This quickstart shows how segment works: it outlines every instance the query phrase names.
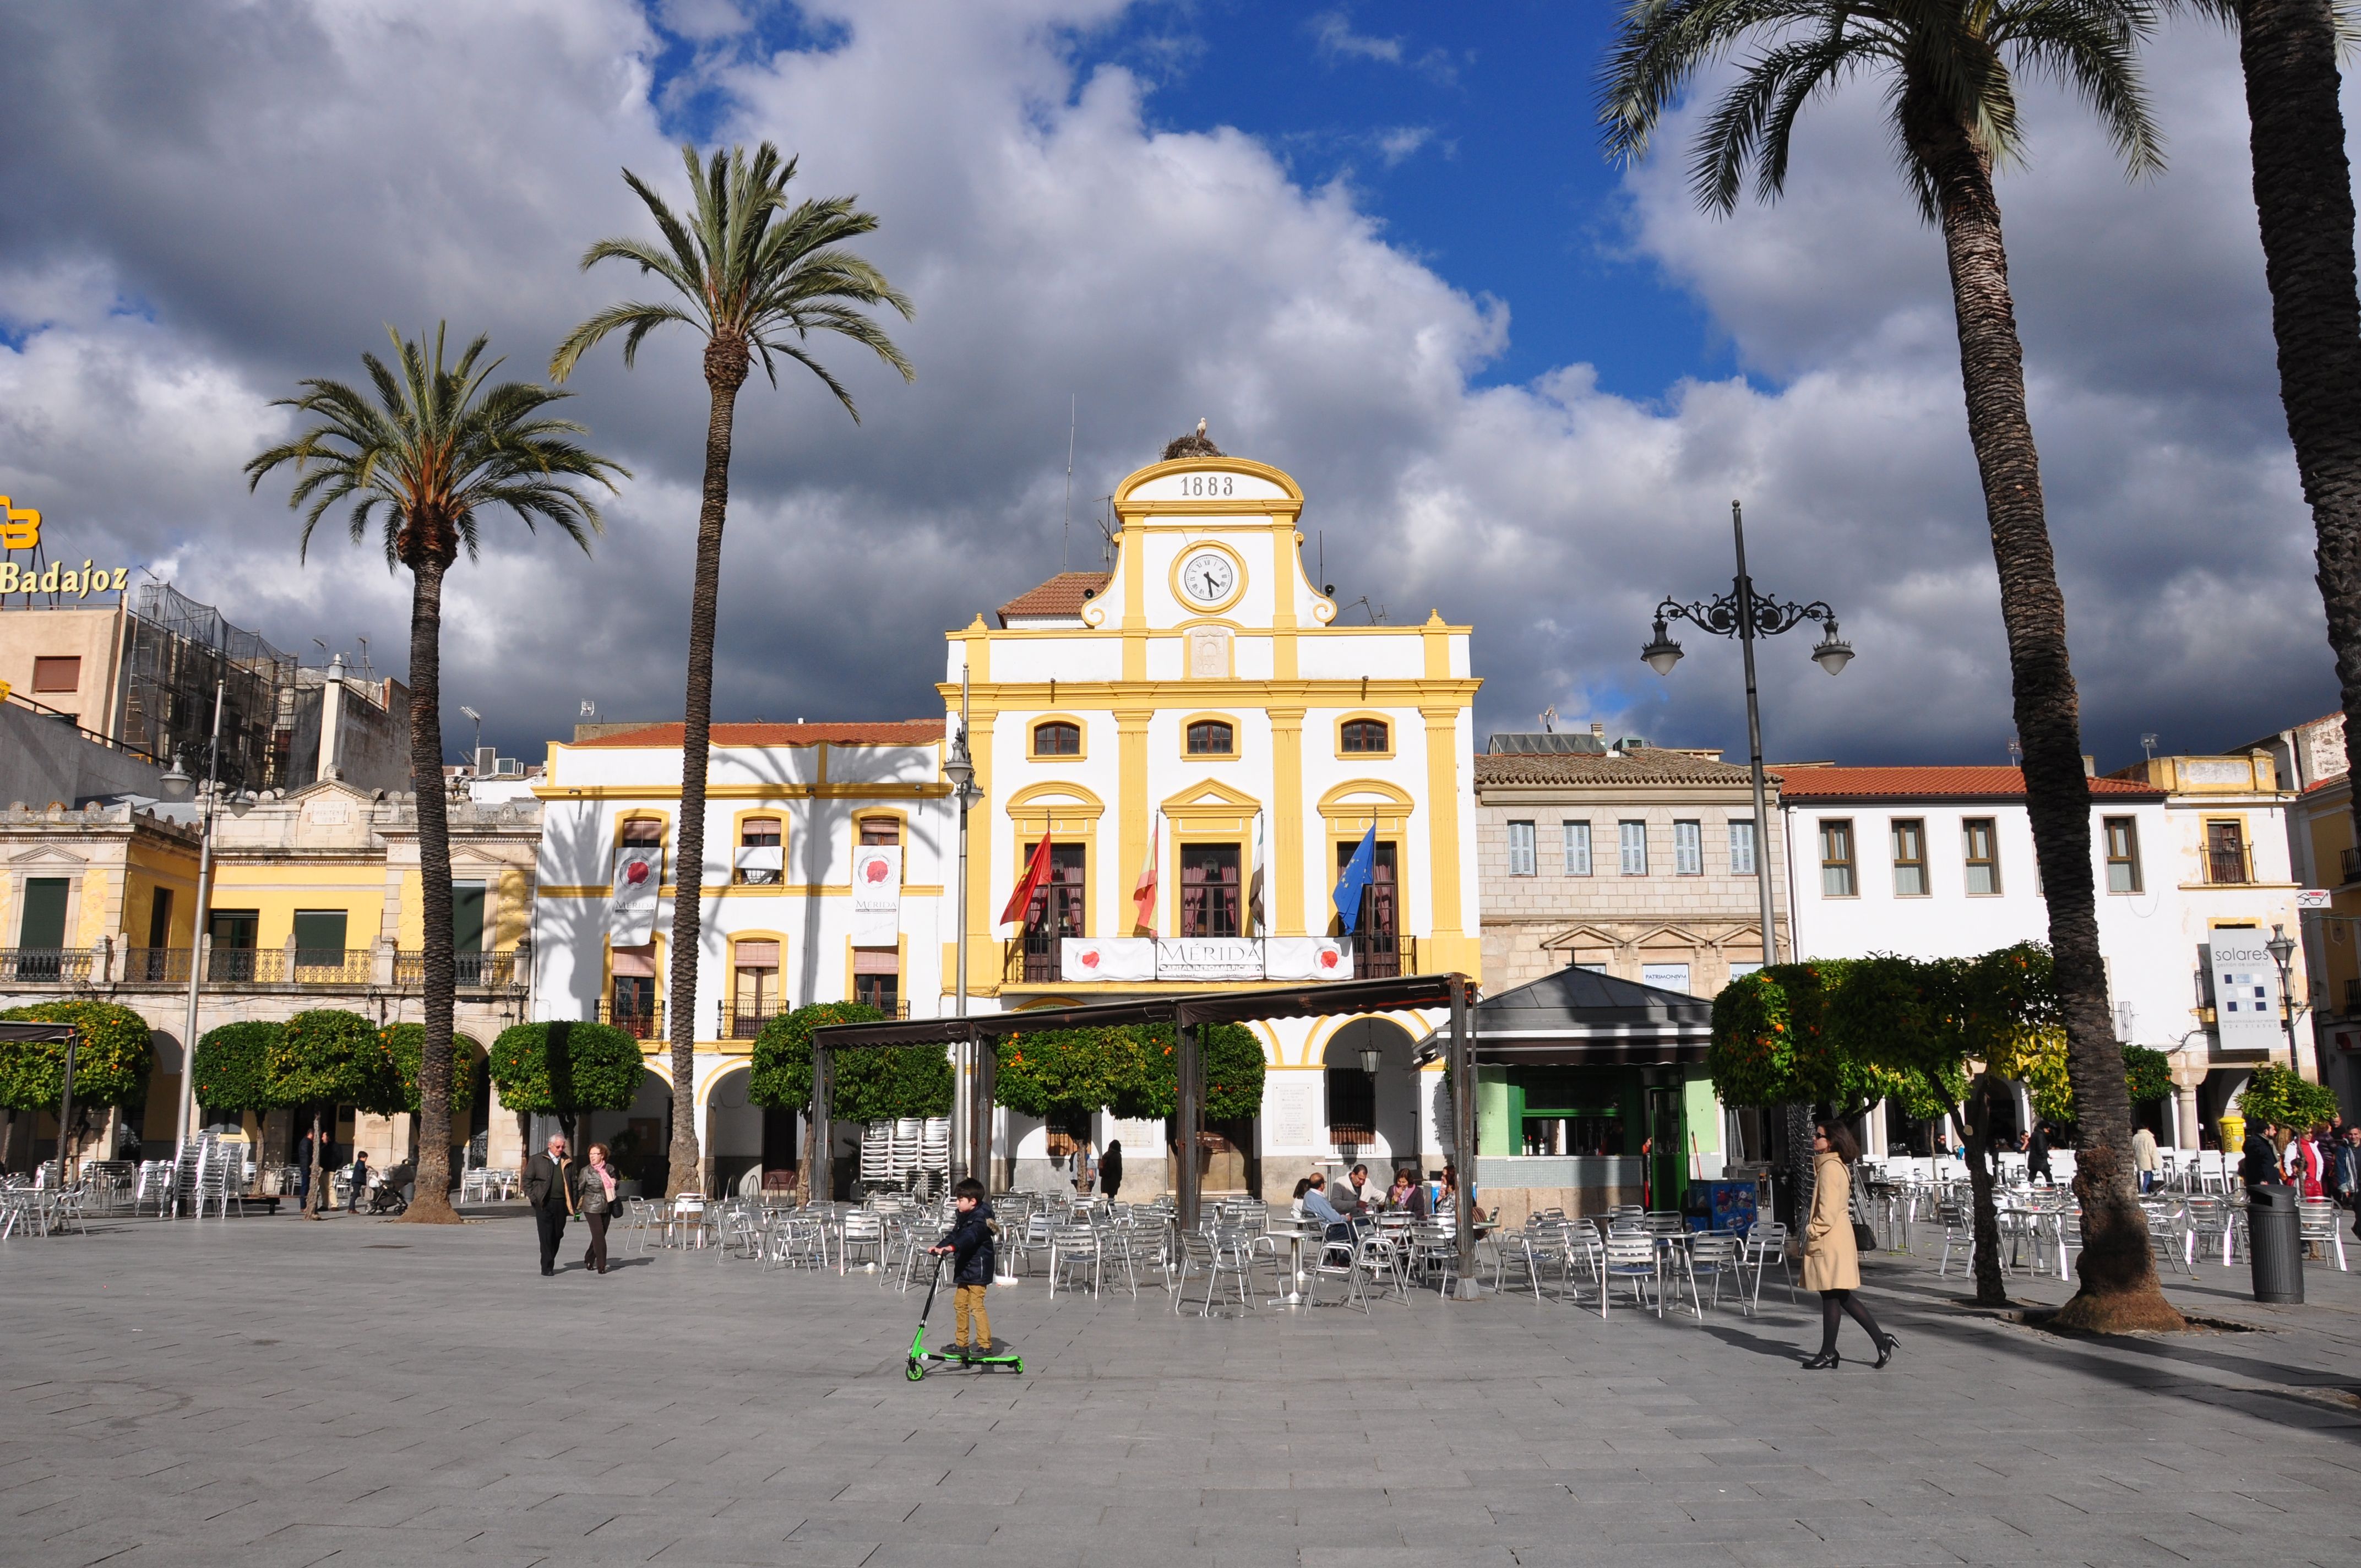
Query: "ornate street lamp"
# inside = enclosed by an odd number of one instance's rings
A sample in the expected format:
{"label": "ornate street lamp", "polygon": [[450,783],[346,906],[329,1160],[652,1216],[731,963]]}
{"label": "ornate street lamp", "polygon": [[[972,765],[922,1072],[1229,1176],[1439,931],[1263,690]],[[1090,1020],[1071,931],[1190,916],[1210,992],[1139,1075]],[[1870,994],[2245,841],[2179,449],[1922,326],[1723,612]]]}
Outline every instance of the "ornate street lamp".
{"label": "ornate street lamp", "polygon": [[2264,945],[2277,967],[2280,980],[2283,1027],[2289,1048],[2290,1068],[2297,1066],[2296,1048],[2292,1029],[2291,961],[2297,944],[2285,935],[2283,925],[2274,924],[2274,937]]}
{"label": "ornate street lamp", "polygon": [[1667,621],[1685,620],[1716,635],[1739,638],[1742,647],[1755,826],[1754,853],[1764,966],[1777,962],[1768,854],[1769,829],[1753,647],[1756,638],[1784,633],[1809,620],[1824,631],[1811,656],[1830,675],[1838,674],[1854,656],[1852,647],[1839,636],[1835,612],[1824,602],[1787,603],[1754,592],[1746,565],[1741,504],[1734,499],[1731,508],[1737,572],[1730,595],[1686,604],[1667,597],[1656,609],[1652,641],[1642,649],[1642,659],[1661,676],[1667,675],[1683,656],[1682,647],[1668,635]]}
{"label": "ornate street lamp", "polygon": [[[965,1017],[968,1013],[968,920],[969,812],[983,794],[974,783],[975,768],[968,740],[968,671],[962,665],[961,721],[942,765],[958,813],[958,844],[955,894],[955,1016]],[[964,1147],[959,1163],[968,1175],[989,1181],[988,1176],[975,1168],[976,1150],[981,1144],[975,1124],[991,1113],[988,1105],[979,1113],[973,1102],[978,1082],[976,1062],[961,1062],[959,1072],[968,1103],[964,1114],[956,1117],[958,1135]]]}

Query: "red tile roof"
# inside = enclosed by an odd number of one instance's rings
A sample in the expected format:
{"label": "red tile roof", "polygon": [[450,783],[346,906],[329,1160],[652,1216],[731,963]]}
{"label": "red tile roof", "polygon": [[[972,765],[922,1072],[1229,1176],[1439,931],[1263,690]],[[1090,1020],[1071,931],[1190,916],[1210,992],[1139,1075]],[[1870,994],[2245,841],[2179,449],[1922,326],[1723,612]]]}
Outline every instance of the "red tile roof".
{"label": "red tile roof", "polygon": [[1078,618],[1087,600],[1103,592],[1112,578],[1112,574],[1100,572],[1063,572],[999,607],[997,614],[1004,628],[1012,618]]}
{"label": "red tile roof", "polygon": [[[922,745],[944,739],[948,721],[939,718],[899,721],[854,721],[804,723],[714,723],[710,729],[711,744],[718,747],[807,746],[826,742],[841,745]],[[657,724],[577,742],[578,748],[678,748],[683,744],[684,725],[678,722]]]}
{"label": "red tile roof", "polygon": [[[1787,803],[1847,799],[2020,799],[2026,794],[2021,769],[2011,766],[1940,766],[1791,767],[1782,772],[1781,795]],[[2088,780],[2092,795],[2163,800],[2166,791],[2135,781],[2095,777]]]}

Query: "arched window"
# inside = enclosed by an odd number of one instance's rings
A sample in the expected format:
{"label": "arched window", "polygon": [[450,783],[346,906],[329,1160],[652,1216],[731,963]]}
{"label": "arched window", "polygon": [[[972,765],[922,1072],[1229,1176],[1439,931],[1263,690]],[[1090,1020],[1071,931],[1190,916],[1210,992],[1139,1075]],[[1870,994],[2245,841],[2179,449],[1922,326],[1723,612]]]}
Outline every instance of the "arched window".
{"label": "arched window", "polygon": [[1082,736],[1079,725],[1062,721],[1050,721],[1037,725],[1032,731],[1034,740],[1033,751],[1034,756],[1080,756],[1082,750]]}
{"label": "arched window", "polygon": [[1220,756],[1234,755],[1235,751],[1234,728],[1230,724],[1217,720],[1201,720],[1189,724],[1187,733],[1187,751],[1190,755]]}
{"label": "arched window", "polygon": [[1344,752],[1383,753],[1389,750],[1389,733],[1386,722],[1374,719],[1356,719],[1345,722],[1342,728],[1341,742]]}

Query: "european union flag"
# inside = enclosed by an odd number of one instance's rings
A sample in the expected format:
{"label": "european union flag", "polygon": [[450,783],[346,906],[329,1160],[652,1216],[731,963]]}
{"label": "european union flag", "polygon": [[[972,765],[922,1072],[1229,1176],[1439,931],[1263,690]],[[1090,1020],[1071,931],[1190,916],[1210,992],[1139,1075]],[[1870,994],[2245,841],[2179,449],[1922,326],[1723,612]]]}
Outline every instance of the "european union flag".
{"label": "european union flag", "polygon": [[1355,932],[1361,908],[1363,890],[1372,879],[1376,827],[1373,822],[1345,868],[1333,895],[1343,933],[1349,936]]}

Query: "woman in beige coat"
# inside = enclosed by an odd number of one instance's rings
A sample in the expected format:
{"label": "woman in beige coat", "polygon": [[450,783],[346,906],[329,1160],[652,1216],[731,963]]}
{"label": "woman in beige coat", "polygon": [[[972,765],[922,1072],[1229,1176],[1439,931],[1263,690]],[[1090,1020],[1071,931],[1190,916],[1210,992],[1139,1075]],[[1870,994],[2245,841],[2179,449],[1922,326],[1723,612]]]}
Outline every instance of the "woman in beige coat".
{"label": "woman in beige coat", "polygon": [[1883,1332],[1855,1294],[1860,1285],[1859,1260],[1850,1215],[1851,1166],[1859,1157],[1859,1146],[1842,1123],[1822,1122],[1816,1124],[1813,1205],[1806,1234],[1804,1280],[1806,1287],[1820,1292],[1823,1307],[1823,1343],[1818,1354],[1803,1364],[1806,1369],[1835,1368],[1841,1362],[1835,1344],[1841,1316],[1850,1315],[1867,1332],[1879,1353],[1873,1365],[1882,1368],[1890,1361],[1898,1342]]}

